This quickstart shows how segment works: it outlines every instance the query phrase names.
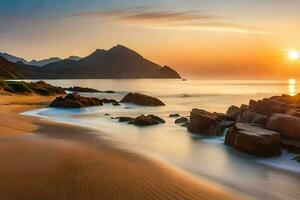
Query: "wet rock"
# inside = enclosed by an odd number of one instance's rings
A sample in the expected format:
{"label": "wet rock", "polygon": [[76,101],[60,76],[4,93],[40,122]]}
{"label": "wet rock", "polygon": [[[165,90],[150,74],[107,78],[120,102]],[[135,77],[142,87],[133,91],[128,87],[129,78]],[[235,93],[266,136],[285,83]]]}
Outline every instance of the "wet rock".
{"label": "wet rock", "polygon": [[113,99],[109,99],[105,98],[100,100],[102,101],[101,102],[105,104],[111,104],[109,103],[114,104],[119,104],[119,102]]}
{"label": "wet rock", "polygon": [[163,124],[163,123],[167,122],[165,120],[157,116],[153,115],[148,115],[148,117],[150,117],[155,120],[159,123]]}
{"label": "wet rock", "polygon": [[181,116],[178,114],[170,114],[169,117],[176,118]]}
{"label": "wet rock", "polygon": [[147,126],[156,125],[160,123],[153,118],[149,116],[141,115],[134,119],[133,124],[139,126]]}
{"label": "wet rock", "polygon": [[146,106],[163,106],[165,105],[162,101],[157,98],[142,94],[138,93],[128,93],[121,101],[121,103],[132,103],[137,105]]}
{"label": "wet rock", "polygon": [[233,127],[229,128],[226,134],[225,139],[225,144],[233,147],[243,152],[258,156],[266,157],[277,156],[281,154],[279,145],[280,139],[280,133],[257,127],[244,123],[238,123]]}
{"label": "wet rock", "polygon": [[190,122],[187,127],[189,131],[196,134],[207,135],[221,135],[223,134],[225,129],[229,127],[234,125],[235,121],[231,121],[227,122],[227,121],[229,117],[224,114],[216,113],[211,113],[204,110],[197,109],[193,109],[191,112],[190,117]]}
{"label": "wet rock", "polygon": [[189,119],[185,117],[182,117],[175,120],[176,125],[177,124],[181,124],[186,123],[190,120]]}
{"label": "wet rock", "polygon": [[293,116],[284,114],[280,114],[276,113],[271,116],[267,124],[266,128],[272,130],[280,132],[282,135],[287,136],[293,138],[300,138],[300,118],[298,117]]}
{"label": "wet rock", "polygon": [[75,93],[71,94],[69,94],[64,97],[57,97],[50,105],[50,107],[63,108],[81,108],[93,106],[98,106],[103,105],[100,99],[96,98],[92,98],[86,97],[81,96]]}
{"label": "wet rock", "polygon": [[117,117],[118,121],[121,122],[133,122],[135,119],[131,117]]}

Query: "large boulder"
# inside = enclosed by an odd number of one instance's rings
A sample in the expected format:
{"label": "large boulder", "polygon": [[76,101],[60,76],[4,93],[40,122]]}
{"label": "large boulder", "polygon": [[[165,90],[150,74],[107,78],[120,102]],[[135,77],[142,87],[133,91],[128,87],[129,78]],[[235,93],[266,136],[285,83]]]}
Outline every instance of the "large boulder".
{"label": "large boulder", "polygon": [[226,115],[217,113],[211,113],[204,110],[197,109],[193,109],[190,114],[190,122],[187,127],[188,131],[189,131],[196,134],[207,135],[222,135],[225,129],[229,127],[234,125],[234,121],[228,121],[228,117]]}
{"label": "large boulder", "polygon": [[81,108],[93,106],[98,106],[103,105],[100,99],[96,98],[90,98],[81,96],[75,93],[71,94],[69,94],[64,97],[57,97],[52,103],[51,101],[50,107],[63,108]]}
{"label": "large boulder", "polygon": [[137,105],[146,106],[163,106],[165,105],[162,101],[157,98],[142,94],[138,93],[129,93],[119,102],[124,103],[132,103]]}
{"label": "large boulder", "polygon": [[280,132],[282,135],[287,136],[293,138],[300,138],[300,118],[298,117],[293,116],[285,114],[279,114],[277,113],[272,115],[267,124],[266,128],[272,130]]}
{"label": "large boulder", "polygon": [[277,156],[281,154],[280,147],[279,142],[280,144],[280,133],[257,127],[244,123],[238,123],[233,127],[229,128],[226,134],[225,140],[225,144],[233,147],[246,153],[258,156],[266,157]]}

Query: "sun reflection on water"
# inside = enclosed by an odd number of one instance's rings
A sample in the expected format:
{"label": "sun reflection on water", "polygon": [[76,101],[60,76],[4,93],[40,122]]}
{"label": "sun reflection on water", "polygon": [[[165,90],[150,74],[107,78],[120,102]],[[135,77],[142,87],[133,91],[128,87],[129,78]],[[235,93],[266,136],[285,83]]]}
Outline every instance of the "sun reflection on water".
{"label": "sun reflection on water", "polygon": [[290,79],[288,80],[289,84],[289,93],[291,96],[295,96],[296,94],[296,79]]}

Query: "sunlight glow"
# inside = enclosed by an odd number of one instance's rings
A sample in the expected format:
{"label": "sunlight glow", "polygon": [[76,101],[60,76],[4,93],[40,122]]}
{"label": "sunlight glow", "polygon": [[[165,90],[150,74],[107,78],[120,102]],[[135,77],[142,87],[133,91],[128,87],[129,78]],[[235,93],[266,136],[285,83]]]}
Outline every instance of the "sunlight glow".
{"label": "sunlight glow", "polygon": [[289,59],[294,60],[298,60],[300,55],[299,56],[299,52],[295,50],[290,50],[292,51],[289,51],[288,55]]}
{"label": "sunlight glow", "polygon": [[289,84],[289,93],[291,96],[295,96],[296,94],[296,79],[290,79],[288,80]]}

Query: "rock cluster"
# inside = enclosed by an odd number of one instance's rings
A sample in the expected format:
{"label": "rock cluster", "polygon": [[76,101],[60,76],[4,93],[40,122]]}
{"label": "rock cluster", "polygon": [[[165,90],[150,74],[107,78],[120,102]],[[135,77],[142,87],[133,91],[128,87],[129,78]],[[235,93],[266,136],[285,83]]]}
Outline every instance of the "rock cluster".
{"label": "rock cluster", "polygon": [[132,103],[137,105],[146,106],[163,106],[165,105],[162,101],[157,98],[142,94],[138,93],[129,93],[119,102],[124,103]]}
{"label": "rock cluster", "polygon": [[137,126],[149,126],[161,124],[165,123],[165,120],[157,116],[153,115],[149,115],[145,116],[146,115],[141,115],[135,118],[129,117],[118,117],[116,118],[120,121],[118,122],[128,122],[129,124],[133,124]]}
{"label": "rock cluster", "polygon": [[79,95],[75,93],[71,93],[73,94],[69,94],[64,97],[57,97],[50,105],[50,107],[61,108],[81,108],[93,106],[98,106],[103,105],[102,101],[101,100],[97,98],[93,98],[85,97]]}
{"label": "rock cluster", "polygon": [[[190,116],[190,121],[187,128],[191,133],[206,135],[221,135],[226,129],[225,144],[233,147],[239,150],[253,155],[267,157],[281,155],[281,149],[286,149],[291,153],[297,154],[295,160],[300,161],[300,94],[294,96],[284,95],[267,98],[258,101],[250,100],[249,105],[243,105],[239,107],[235,106],[229,107],[226,114],[212,113],[203,110],[193,109]],[[284,144],[285,142],[291,140],[297,144],[291,145]]]}

